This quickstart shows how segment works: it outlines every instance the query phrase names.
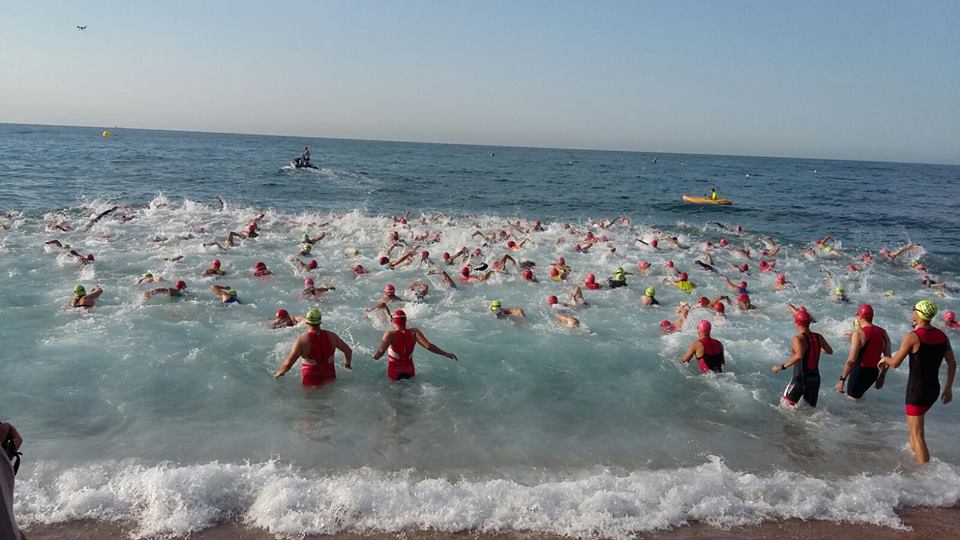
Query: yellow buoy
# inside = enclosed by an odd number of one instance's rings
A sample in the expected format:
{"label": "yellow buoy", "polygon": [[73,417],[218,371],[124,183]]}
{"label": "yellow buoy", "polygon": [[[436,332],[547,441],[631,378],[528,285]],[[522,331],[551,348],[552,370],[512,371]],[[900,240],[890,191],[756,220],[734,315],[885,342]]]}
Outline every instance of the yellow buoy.
{"label": "yellow buoy", "polygon": [[109,130],[104,130],[102,133],[102,137],[110,137],[111,133]]}

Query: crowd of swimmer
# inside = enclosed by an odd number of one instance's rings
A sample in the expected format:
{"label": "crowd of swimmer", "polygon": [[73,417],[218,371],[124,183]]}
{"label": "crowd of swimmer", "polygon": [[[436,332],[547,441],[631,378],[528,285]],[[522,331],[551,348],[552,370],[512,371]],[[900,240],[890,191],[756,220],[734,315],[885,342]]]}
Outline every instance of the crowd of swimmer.
{"label": "crowd of swimmer", "polygon": [[[894,354],[887,331],[873,324],[874,307],[863,303],[856,309],[849,353],[834,389],[859,400],[870,387],[883,388],[887,368],[896,368],[908,357],[910,370],[906,390],[906,413],[911,447],[918,462],[925,463],[930,457],[924,438],[924,414],[937,401],[951,402],[956,363],[946,334],[932,325],[939,309],[932,300],[920,300],[912,309],[914,330],[905,336]],[[449,217],[422,215],[417,222],[424,228],[417,233],[407,213],[392,217],[392,225],[377,261],[382,272],[417,264],[450,288],[487,281],[495,272],[514,276],[521,281],[538,283],[538,264],[520,256],[527,243],[545,230],[540,221],[513,220],[502,224],[501,230],[475,230],[470,237],[480,245],[472,249],[465,246],[434,261],[427,247],[440,242],[442,233],[429,227]],[[724,345],[712,336],[713,324],[725,321],[727,306],[747,311],[755,309],[746,280],[722,279],[731,293],[699,297],[694,303],[680,302],[675,320],[662,320],[659,330],[666,335],[682,331],[697,309],[706,316],[695,325],[699,336],[680,359],[683,364],[695,359],[702,374],[723,372]],[[303,324],[309,330],[295,341],[290,353],[273,375],[280,379],[300,359],[302,384],[309,387],[324,385],[336,379],[334,360],[337,349],[344,354],[343,368],[351,369],[352,349],[335,333],[321,329],[322,315],[318,308],[311,308],[302,316],[292,315],[281,307],[269,323],[273,329]],[[797,331],[791,342],[792,354],[788,360],[771,368],[775,373],[793,367],[793,376],[780,398],[785,406],[795,407],[802,401],[816,407],[821,383],[819,357],[834,351],[823,335],[809,329],[817,320],[804,306],[787,305]],[[746,261],[756,261],[758,272],[775,274],[773,291],[782,291],[790,281],[775,269],[781,248],[771,236],[760,237],[763,249],[734,246],[725,235],[742,237],[743,229],[712,222],[721,234],[717,242],[707,241],[700,246],[683,246],[678,238],[658,231],[632,240],[648,250],[697,252],[696,271],[720,274],[713,257],[718,252],[732,253]],[[415,377],[413,351],[417,344],[431,352],[456,360],[457,356],[432,344],[421,330],[408,326],[404,310],[391,310],[389,305],[404,301],[393,284],[387,283],[382,296],[366,313],[384,311],[393,323],[372,355],[376,360],[387,354],[387,375],[392,381]],[[590,273],[572,287],[568,300],[551,295],[544,300],[557,323],[574,328],[581,326],[576,311],[590,306],[583,291],[627,287],[627,275],[648,276],[652,270],[651,262],[640,260],[632,272],[618,266],[605,281]],[[922,253],[922,248],[912,243],[895,250],[879,249],[877,260],[869,251],[847,256],[829,235],[806,246],[801,253],[811,260],[832,259],[845,265],[853,274],[879,262],[896,265],[903,255]],[[566,223],[556,243],[576,253],[617,249],[606,233],[613,228],[630,228],[630,219],[622,217],[614,220],[587,221],[587,231]],[[204,247],[227,251],[259,236],[263,214],[251,218],[244,231],[228,231],[223,241],[204,242]],[[306,273],[318,267],[316,259],[302,260],[313,255],[313,248],[327,236],[323,231],[313,236],[304,231],[293,264]],[[697,287],[688,274],[667,260],[662,283],[692,295]],[[70,306],[91,309],[104,290],[98,285],[89,290],[77,283]],[[519,322],[527,317],[525,309],[493,300],[488,309],[496,318]],[[572,272],[562,256],[547,265],[545,279],[567,284]],[[943,292],[952,288],[931,278],[923,262],[913,257],[908,265],[920,274],[923,287]],[[188,286],[181,278],[171,287],[157,287],[143,293],[144,303],[157,296],[180,297]],[[63,251],[83,265],[96,263],[94,254],[82,255],[56,238],[45,243]],[[225,304],[241,302],[238,292],[228,285],[213,284],[209,290]],[[319,286],[307,276],[301,297],[314,300],[336,289],[330,285]],[[820,268],[836,302],[850,303],[841,284],[826,268]],[[431,289],[425,280],[416,280],[407,287],[413,301],[422,302]],[[219,259],[214,259],[201,277],[218,279],[227,276]],[[658,305],[655,286],[646,287],[639,301],[642,306]],[[251,272],[255,279],[273,275],[264,262],[257,262]],[[69,231],[73,228],[66,220],[47,222],[47,231]],[[941,314],[946,329],[960,329],[953,310]],[[85,230],[119,209],[115,206],[89,219]],[[748,262],[730,264],[731,270],[746,276],[752,271]],[[137,283],[160,283],[166,280],[147,271]],[[372,271],[356,263],[349,268],[357,279]],[[947,380],[941,394],[939,371],[945,359],[948,366]],[[115,218],[122,222],[135,218],[133,213],[122,212]],[[483,251],[504,252],[485,263]],[[165,259],[175,263],[182,259],[182,255]]]}

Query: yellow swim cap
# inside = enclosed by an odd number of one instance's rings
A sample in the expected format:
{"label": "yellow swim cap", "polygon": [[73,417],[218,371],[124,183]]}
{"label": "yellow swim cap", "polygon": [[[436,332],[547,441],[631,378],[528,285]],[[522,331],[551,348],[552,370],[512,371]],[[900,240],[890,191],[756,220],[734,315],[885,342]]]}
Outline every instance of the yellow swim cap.
{"label": "yellow swim cap", "polygon": [[321,311],[317,308],[310,308],[307,312],[304,318],[305,322],[311,325],[320,325],[322,321],[322,315]]}
{"label": "yellow swim cap", "polygon": [[490,310],[492,311],[496,311],[502,308],[502,302],[499,300],[495,300],[490,303]]}
{"label": "yellow swim cap", "polygon": [[937,305],[932,300],[922,300],[917,302],[914,309],[922,320],[927,321],[931,321],[937,313],[938,309]]}

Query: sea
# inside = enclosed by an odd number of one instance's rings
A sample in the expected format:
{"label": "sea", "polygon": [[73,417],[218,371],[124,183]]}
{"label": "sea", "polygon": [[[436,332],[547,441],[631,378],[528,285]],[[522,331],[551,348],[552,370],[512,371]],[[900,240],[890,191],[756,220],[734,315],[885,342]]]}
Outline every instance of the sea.
{"label": "sea", "polygon": [[[21,526],[88,520],[124,523],[134,538],[186,535],[229,521],[289,539],[311,534],[404,532],[514,532],[617,539],[698,522],[722,528],[793,518],[904,527],[894,510],[907,506],[944,507],[960,502],[960,404],[935,405],[925,419],[932,462],[915,466],[908,446],[904,410],[906,363],[856,403],[835,391],[858,304],[869,303],[896,346],[909,330],[913,303],[931,298],[942,311],[960,309],[958,166],[758,157],[475,146],[105,128],[0,124],[0,418],[13,422],[25,438],[15,506]],[[272,377],[303,328],[271,329],[269,322],[278,308],[302,315],[309,307],[321,308],[324,328],[339,335],[353,350],[352,371],[338,363],[335,383],[305,391],[297,367],[279,381]],[[416,378],[392,383],[373,354],[389,324],[380,312],[368,312],[387,283],[395,284],[409,320],[434,344],[457,355],[457,361],[416,349]],[[770,370],[789,358],[794,328],[787,304],[805,305],[835,352],[822,358],[818,407],[778,405],[791,374]],[[431,270],[460,271],[441,262],[441,253],[480,248],[475,265],[508,254],[503,243],[475,233],[497,236],[504,230],[527,243],[512,257],[533,262],[537,283],[522,281],[513,266],[483,282],[446,287]],[[731,293],[723,279],[746,280],[757,309],[743,312],[730,304],[725,322],[695,308],[682,331],[663,336],[658,323],[675,319],[679,303]],[[724,374],[705,376],[678,360],[694,340],[699,319],[711,320],[727,352]],[[619,266],[628,271],[628,287],[583,291],[589,305],[575,308],[581,328],[558,325],[545,303],[548,294],[565,301],[589,272],[602,284]],[[377,263],[393,230],[417,253],[414,264],[383,271]],[[319,266],[308,274],[294,264],[302,234],[321,234],[312,254]],[[76,283],[105,290],[94,309],[66,308]],[[141,300],[143,292],[181,279],[188,283],[184,298]],[[220,250],[229,231],[241,231],[261,212],[260,236]],[[527,312],[523,321],[497,320],[487,308],[493,299]],[[733,206],[684,204],[682,194],[707,195],[712,187]],[[299,295],[306,276],[335,288],[316,301]],[[670,284],[669,260],[698,286],[688,295]],[[571,269],[567,283],[551,281],[547,267],[561,255]],[[220,283],[238,291],[240,304],[224,306],[209,288]],[[774,272],[759,272],[760,251],[779,245]],[[319,169],[294,169],[290,163],[307,145]],[[85,266],[50,242],[55,239],[96,260]],[[430,285],[425,301],[416,302],[406,288],[417,280]],[[710,241],[715,274],[695,266]],[[913,243],[917,248],[889,262],[877,254]],[[223,278],[202,277],[214,257],[223,261]],[[274,272],[268,279],[253,279],[250,269],[261,260]],[[586,252],[576,251],[588,231],[605,238]],[[660,307],[642,307],[640,296],[654,286]],[[682,248],[636,242],[674,235]],[[165,284],[137,284],[145,271],[166,279]],[[828,235],[834,250],[803,250]],[[775,273],[786,275],[788,288],[774,292]],[[849,303],[832,298],[836,286],[844,287]],[[358,263],[371,270],[358,278],[350,268]],[[947,288],[923,287],[923,274]],[[865,251],[877,260],[872,266],[860,262]]]}

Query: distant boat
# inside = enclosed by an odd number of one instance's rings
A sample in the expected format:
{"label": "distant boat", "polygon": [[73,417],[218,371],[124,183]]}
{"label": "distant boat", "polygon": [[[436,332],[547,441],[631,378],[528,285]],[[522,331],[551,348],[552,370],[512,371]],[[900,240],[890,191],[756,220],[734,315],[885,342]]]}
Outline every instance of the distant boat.
{"label": "distant boat", "polygon": [[657,162],[657,156],[654,156],[651,160],[650,164],[656,164]]}

